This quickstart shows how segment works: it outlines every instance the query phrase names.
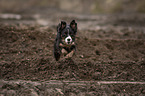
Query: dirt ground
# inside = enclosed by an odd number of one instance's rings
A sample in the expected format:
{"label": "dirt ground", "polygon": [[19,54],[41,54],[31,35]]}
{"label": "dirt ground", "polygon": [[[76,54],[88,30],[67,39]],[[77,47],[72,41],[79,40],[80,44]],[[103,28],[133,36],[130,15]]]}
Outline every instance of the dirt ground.
{"label": "dirt ground", "polygon": [[[55,18],[42,16],[38,19],[34,18],[34,19],[21,15],[24,17],[20,20],[6,19],[5,20],[1,18],[0,29],[0,77],[1,81],[0,90],[0,96],[20,96],[18,95],[26,96],[46,96],[53,95],[59,96],[63,95],[70,96],[94,96],[98,95],[111,96],[127,96],[131,95],[136,96],[141,96],[145,95],[145,84],[124,84],[94,85],[97,83],[89,83],[90,85],[84,84],[86,85],[79,85],[75,84],[71,86],[66,87],[66,83],[61,82],[61,84],[53,85],[53,87],[48,87],[51,85],[46,82],[50,80],[67,81],[124,81],[141,82],[145,82],[145,22],[142,21],[145,20],[145,15],[135,15],[131,16],[131,18],[127,15],[100,15],[92,16],[73,15],[69,14],[66,19],[65,15],[61,15],[61,19],[69,21],[73,18],[78,22],[78,31],[76,39],[77,46],[77,50],[75,55],[72,59],[66,60],[61,60],[56,62],[53,57],[53,45],[56,35],[56,27],[59,22]],[[50,22],[44,26],[45,22],[44,21],[45,19]],[[17,80],[25,80],[21,81],[16,82]],[[10,82],[11,80],[15,82]]]}

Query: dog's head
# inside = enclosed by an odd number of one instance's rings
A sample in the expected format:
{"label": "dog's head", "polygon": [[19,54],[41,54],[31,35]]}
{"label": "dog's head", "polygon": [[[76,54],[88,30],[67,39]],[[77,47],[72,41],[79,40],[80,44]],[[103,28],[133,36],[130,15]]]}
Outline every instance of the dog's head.
{"label": "dog's head", "polygon": [[76,24],[75,20],[72,20],[68,26],[67,23],[65,21],[61,21],[61,23],[59,25],[57,31],[62,35],[60,35],[62,43],[69,45],[70,45],[75,41],[75,37],[77,30],[77,22]]}

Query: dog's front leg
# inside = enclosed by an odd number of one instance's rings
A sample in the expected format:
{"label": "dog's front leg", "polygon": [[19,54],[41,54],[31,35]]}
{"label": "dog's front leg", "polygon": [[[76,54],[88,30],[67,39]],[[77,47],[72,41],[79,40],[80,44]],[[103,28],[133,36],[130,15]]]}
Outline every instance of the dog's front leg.
{"label": "dog's front leg", "polygon": [[65,59],[70,58],[74,55],[75,50],[73,50],[64,57]]}

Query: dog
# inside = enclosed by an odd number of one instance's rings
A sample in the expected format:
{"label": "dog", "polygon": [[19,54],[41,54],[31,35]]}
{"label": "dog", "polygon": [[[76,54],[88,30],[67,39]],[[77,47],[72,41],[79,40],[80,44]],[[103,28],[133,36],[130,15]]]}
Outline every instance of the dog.
{"label": "dog", "polygon": [[57,62],[59,60],[62,55],[64,59],[71,58],[74,54],[76,50],[75,39],[77,31],[77,22],[76,24],[75,20],[72,20],[68,26],[67,23],[64,21],[60,21],[62,22],[58,24],[57,29],[57,34],[54,44],[54,57]]}

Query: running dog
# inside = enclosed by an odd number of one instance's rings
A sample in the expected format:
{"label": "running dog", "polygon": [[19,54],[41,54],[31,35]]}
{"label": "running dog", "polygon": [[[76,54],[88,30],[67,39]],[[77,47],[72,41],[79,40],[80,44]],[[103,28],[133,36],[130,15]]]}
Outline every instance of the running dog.
{"label": "running dog", "polygon": [[54,56],[56,61],[58,61],[62,55],[64,59],[69,58],[71,58],[75,52],[76,48],[75,42],[75,38],[77,31],[77,22],[76,24],[75,20],[72,20],[68,26],[67,23],[64,21],[60,21],[62,22],[58,24],[57,29],[57,36],[54,43]]}

